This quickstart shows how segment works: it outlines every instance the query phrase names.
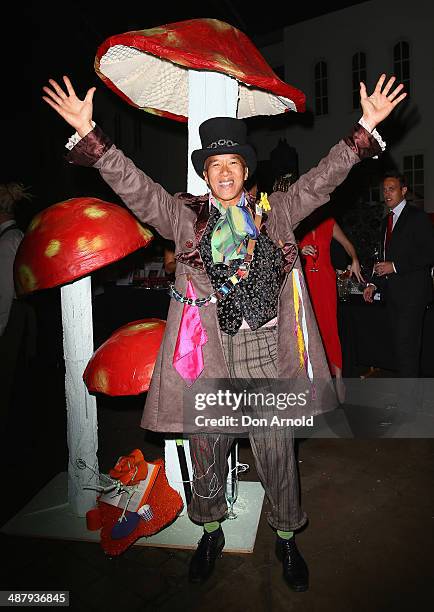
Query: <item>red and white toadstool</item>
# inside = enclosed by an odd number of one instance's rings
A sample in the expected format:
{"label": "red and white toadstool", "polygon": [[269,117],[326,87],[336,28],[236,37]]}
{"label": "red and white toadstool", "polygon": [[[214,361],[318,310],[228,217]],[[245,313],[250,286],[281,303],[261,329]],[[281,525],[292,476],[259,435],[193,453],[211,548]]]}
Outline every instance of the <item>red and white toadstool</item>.
{"label": "red and white toadstool", "polygon": [[83,197],[68,200],[49,207],[38,214],[32,221],[18,249],[14,266],[15,282],[18,296],[42,289],[61,285],[63,340],[65,367],[65,392],[67,408],[67,432],[69,456],[68,465],[68,502],[73,513],[83,517],[96,503],[95,485],[99,484],[97,452],[98,443],[97,430],[96,398],[89,395],[82,379],[83,372],[93,352],[93,329],[90,273],[125,256],[141,247],[146,247],[153,238],[152,232],[140,225],[131,213],[119,206],[95,198]]}
{"label": "red and white toadstool", "polygon": [[239,84],[239,100],[236,117],[244,118],[260,115],[273,115],[292,110],[301,112],[305,111],[305,94],[298,89],[280,80],[248,37],[232,25],[216,19],[203,18],[183,21],[148,29],[134,31],[112,36],[105,40],[98,49],[95,61],[95,70],[104,83],[130,104],[151,113],[168,117],[180,121],[185,121],[189,118],[188,105],[188,70],[197,70],[221,73],[237,80]]}
{"label": "red and white toadstool", "polygon": [[[305,108],[305,94],[298,89],[280,80],[248,37],[230,24],[214,19],[193,19],[148,29],[133,31],[109,37],[99,46],[95,60],[95,70],[104,83],[128,103],[145,111],[179,121],[188,121],[188,171],[187,190],[194,195],[204,193],[205,186],[201,178],[195,172],[191,163],[191,152],[200,147],[198,128],[201,122],[213,116],[226,116],[245,118],[261,115],[274,115],[289,111],[303,112]],[[179,489],[179,482],[184,481],[177,465],[177,454],[173,440],[167,440],[165,452],[167,473],[170,484]]]}
{"label": "red and white toadstool", "polygon": [[155,318],[148,318],[129,323],[116,330],[95,352],[88,364],[83,375],[84,382],[90,392],[97,392],[112,396],[137,395],[148,390],[154,367],[165,329],[166,321]]}
{"label": "red and white toadstool", "polygon": [[15,261],[15,274],[16,288],[19,295],[27,294],[36,290],[62,285],[87,275],[96,270],[120,259],[140,248],[148,245],[153,238],[152,233],[144,227],[125,209],[120,206],[91,197],[78,197],[52,205],[36,215],[31,222],[17,253]]}

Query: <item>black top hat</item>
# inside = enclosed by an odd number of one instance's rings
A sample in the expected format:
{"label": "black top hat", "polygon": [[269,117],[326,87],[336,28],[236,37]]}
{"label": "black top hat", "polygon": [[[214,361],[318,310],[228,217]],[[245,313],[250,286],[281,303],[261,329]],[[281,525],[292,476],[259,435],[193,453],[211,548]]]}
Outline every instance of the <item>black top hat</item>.
{"label": "black top hat", "polygon": [[198,174],[202,179],[205,160],[211,156],[223,154],[238,154],[245,160],[251,176],[254,172],[257,164],[256,154],[252,146],[247,143],[247,127],[243,120],[229,117],[214,117],[203,122],[199,127],[199,132],[202,148],[192,152],[191,157],[193,165]]}

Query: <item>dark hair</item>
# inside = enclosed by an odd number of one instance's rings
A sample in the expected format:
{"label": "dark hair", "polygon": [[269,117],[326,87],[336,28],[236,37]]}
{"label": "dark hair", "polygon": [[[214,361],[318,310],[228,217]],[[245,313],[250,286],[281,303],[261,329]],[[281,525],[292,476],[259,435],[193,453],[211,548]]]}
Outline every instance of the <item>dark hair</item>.
{"label": "dark hair", "polygon": [[394,178],[398,180],[399,180],[400,186],[402,188],[407,187],[407,180],[405,176],[397,171],[398,170],[390,170],[386,172],[385,172],[383,176],[383,181],[388,178]]}
{"label": "dark hair", "polygon": [[3,212],[14,215],[16,206],[25,200],[31,200],[33,196],[28,191],[28,187],[25,187],[22,183],[16,182],[0,183],[0,212]]}

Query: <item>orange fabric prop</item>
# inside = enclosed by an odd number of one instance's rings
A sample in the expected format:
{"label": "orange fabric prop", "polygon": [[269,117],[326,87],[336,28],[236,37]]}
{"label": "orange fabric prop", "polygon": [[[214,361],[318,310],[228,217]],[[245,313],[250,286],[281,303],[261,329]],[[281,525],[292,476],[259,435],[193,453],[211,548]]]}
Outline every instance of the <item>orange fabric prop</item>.
{"label": "orange fabric prop", "polygon": [[110,556],[116,556],[121,554],[138,539],[143,536],[148,537],[157,533],[174,521],[184,506],[179,493],[169,486],[165,473],[163,459],[158,459],[152,463],[160,466],[158,474],[147,501],[152,510],[153,516],[149,521],[140,520],[137,526],[130,534],[123,538],[113,539],[111,535],[112,530],[122,513],[123,509],[98,501],[98,507],[100,511],[102,525],[101,536],[101,545],[105,553]]}
{"label": "orange fabric prop", "polygon": [[120,457],[117,462],[114,468],[110,469],[109,474],[112,478],[120,480],[124,484],[129,486],[137,484],[141,480],[146,478],[148,471],[147,463],[145,461],[142,453],[139,449],[135,449],[130,455]]}

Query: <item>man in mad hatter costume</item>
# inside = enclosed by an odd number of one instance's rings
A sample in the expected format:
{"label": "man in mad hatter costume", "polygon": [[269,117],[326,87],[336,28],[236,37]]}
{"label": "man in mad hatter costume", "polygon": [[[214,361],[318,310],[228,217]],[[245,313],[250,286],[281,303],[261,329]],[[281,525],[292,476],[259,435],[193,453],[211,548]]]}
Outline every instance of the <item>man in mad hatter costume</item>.
{"label": "man in mad hatter costume", "polygon": [[[345,179],[352,167],[362,159],[380,153],[383,144],[375,129],[405,96],[400,85],[382,74],[372,94],[368,97],[364,83],[360,88],[362,118],[347,137],[339,141],[319,164],[304,175],[285,192],[274,192],[263,205],[266,215],[254,205],[244,188],[245,181],[256,169],[256,156],[246,137],[246,126],[242,120],[224,117],[209,119],[200,126],[202,148],[193,152],[192,161],[196,172],[205,179],[210,192],[202,198],[180,193],[172,196],[135,166],[92,121],[92,101],[95,88],[89,90],[84,100],[78,98],[68,78],[64,77],[65,88],[52,79],[45,88],[44,100],[62,116],[77,132],[68,144],[70,163],[98,168],[103,178],[141,221],[154,227],[163,237],[174,241],[177,264],[176,276],[164,339],[158,356],[141,423],[143,428],[163,432],[183,432],[183,394],[199,381],[221,379],[279,379],[328,382],[329,371],[303,277],[293,230],[312,211],[328,201],[331,193]],[[308,569],[296,545],[294,535],[308,520],[299,503],[299,488],[292,434],[290,428],[252,428],[249,435],[258,473],[272,508],[268,521],[276,533],[276,554],[282,562],[284,578],[292,589],[302,592],[308,588]],[[210,576],[225,542],[221,522],[227,511],[224,486],[227,473],[227,456],[234,437],[222,432],[189,435],[193,468],[192,499],[187,510],[191,519],[204,524],[204,533],[191,560],[189,577],[192,582],[202,582]],[[303,415],[318,414],[334,406],[325,395],[303,407]]]}

